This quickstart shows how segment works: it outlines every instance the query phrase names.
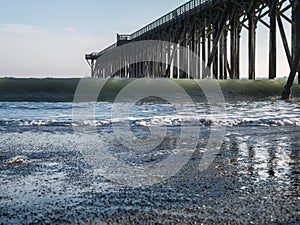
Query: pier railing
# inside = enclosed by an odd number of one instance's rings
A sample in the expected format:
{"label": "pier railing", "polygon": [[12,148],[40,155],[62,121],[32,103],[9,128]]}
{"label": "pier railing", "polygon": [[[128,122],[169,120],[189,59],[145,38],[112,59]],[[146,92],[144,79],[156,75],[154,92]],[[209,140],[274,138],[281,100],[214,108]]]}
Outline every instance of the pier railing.
{"label": "pier railing", "polygon": [[[220,0],[192,0],[181,6],[169,13],[146,26],[135,32],[130,36],[131,40],[135,39],[144,34],[156,28],[174,20],[181,16],[191,12],[192,11],[198,8],[206,8],[211,5],[220,2]],[[226,1],[227,0],[222,0],[222,2]]]}
{"label": "pier railing", "polygon": [[[192,11],[198,9],[207,9],[205,8],[210,7],[214,4],[218,4],[216,3],[227,1],[225,0],[192,0],[177,8],[171,12],[165,15],[151,23],[142,28],[130,35],[118,35],[118,42],[119,40],[124,41],[122,40],[130,41],[136,39],[141,36],[167,23],[171,22],[179,17],[191,12]],[[90,54],[96,57],[96,58],[102,55],[112,49],[118,46],[117,45],[116,43],[106,48],[100,52]],[[86,55],[87,59],[88,55]]]}

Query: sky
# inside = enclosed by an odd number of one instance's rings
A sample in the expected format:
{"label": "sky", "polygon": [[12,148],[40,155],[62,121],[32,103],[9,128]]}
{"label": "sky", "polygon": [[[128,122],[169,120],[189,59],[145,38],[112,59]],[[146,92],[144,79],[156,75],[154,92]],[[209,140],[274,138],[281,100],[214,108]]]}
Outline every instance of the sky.
{"label": "sky", "polygon": [[0,0],[0,76],[27,77],[81,77],[89,74],[89,68],[84,58],[85,54],[95,51],[99,51],[115,42],[117,33],[132,33],[140,28],[173,9],[174,9],[187,1],[181,0],[153,0],[149,1],[131,0],[127,1],[119,0],[110,1],[106,0],[20,0]]}
{"label": "sky", "polygon": [[[89,76],[90,72],[89,67],[84,58],[84,54],[96,51],[99,51],[116,42],[116,33],[126,34],[130,34],[183,4],[188,1],[184,0],[131,0],[127,1],[119,0],[110,1],[106,0],[14,0],[0,0],[0,77],[80,77]],[[257,70],[258,74],[267,74],[266,59],[267,55],[259,53],[268,46],[268,34],[263,30],[261,36],[257,36],[259,41],[257,48],[258,52],[257,57],[258,66]],[[241,62],[246,65],[246,53],[243,47],[247,46],[246,39],[242,39],[241,45],[242,49]],[[278,63],[286,64],[285,62],[283,48],[279,53]],[[282,66],[277,73],[286,75],[288,69],[287,66]],[[242,67],[242,74],[247,74],[247,68]]]}

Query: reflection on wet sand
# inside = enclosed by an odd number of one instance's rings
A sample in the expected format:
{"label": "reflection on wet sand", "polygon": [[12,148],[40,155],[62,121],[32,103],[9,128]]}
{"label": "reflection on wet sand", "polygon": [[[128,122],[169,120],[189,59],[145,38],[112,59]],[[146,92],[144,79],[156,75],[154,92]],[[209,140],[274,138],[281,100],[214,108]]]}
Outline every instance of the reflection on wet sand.
{"label": "reflection on wet sand", "polygon": [[290,157],[289,168],[290,185],[290,189],[291,195],[295,196],[299,196],[298,197],[300,201],[300,171],[299,167],[300,163],[300,155],[299,150],[300,152],[300,146],[299,141],[296,143],[291,143],[291,152],[289,156]]}
{"label": "reflection on wet sand", "polygon": [[254,147],[253,146],[249,146],[248,150],[249,150],[248,152],[249,156],[248,154],[249,158],[249,162],[248,171],[250,176],[252,176],[254,172],[255,168],[254,167],[254,162],[253,162],[255,155]]}
{"label": "reflection on wet sand", "polygon": [[[19,224],[25,221],[34,224],[42,223],[46,220],[52,223],[84,224],[99,221],[111,224],[144,224],[153,222],[175,224],[247,224],[251,223],[256,224],[299,224],[300,215],[299,202],[300,179],[299,148],[300,144],[298,127],[284,127],[275,129],[268,127],[229,127],[221,150],[207,171],[198,171],[199,162],[206,144],[207,133],[202,133],[198,148],[188,164],[175,176],[156,185],[148,187],[129,188],[115,183],[101,176],[95,176],[91,167],[77,149],[73,134],[68,132],[54,132],[45,127],[41,134],[41,128],[35,132],[1,133],[0,146],[4,146],[0,154],[0,222],[7,223],[14,221]],[[111,151],[127,162],[152,163],[168,157],[169,152],[159,148],[155,151],[136,155],[119,146],[114,139],[105,138],[107,144],[111,147]],[[5,162],[15,156],[17,152],[25,155],[31,163],[23,171],[21,167],[4,166],[1,161]],[[177,137],[174,127],[174,133],[170,132],[162,147],[171,149]],[[86,133],[86,144],[94,145]],[[99,135],[106,135],[110,128],[103,129]],[[18,152],[21,146],[24,151]]]}
{"label": "reflection on wet sand", "polygon": [[251,134],[251,138],[244,138],[234,134],[228,136],[230,143],[228,149],[234,157],[229,160],[234,166],[238,166],[238,173],[242,176],[248,175],[254,183],[261,183],[266,182],[273,185],[278,184],[277,188],[285,190],[290,190],[292,195],[299,196],[300,176],[300,155],[299,151],[300,147],[300,141],[297,135],[285,135],[274,138],[274,134],[269,135],[267,134],[258,134],[258,128],[256,133],[254,130],[255,135]]}

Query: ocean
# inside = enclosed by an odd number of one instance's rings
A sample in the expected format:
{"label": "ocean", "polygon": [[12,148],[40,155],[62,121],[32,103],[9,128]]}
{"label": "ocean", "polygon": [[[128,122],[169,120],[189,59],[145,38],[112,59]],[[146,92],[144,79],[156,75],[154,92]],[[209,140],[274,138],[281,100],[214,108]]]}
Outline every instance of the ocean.
{"label": "ocean", "polygon": [[111,79],[105,80],[88,78],[80,79],[30,79],[0,78],[0,224],[51,224],[55,223],[78,224],[213,224],[217,223],[300,224],[300,153],[300,86],[295,84],[292,101],[279,100],[286,80],[266,80],[254,81],[240,80],[208,81],[153,79]]}

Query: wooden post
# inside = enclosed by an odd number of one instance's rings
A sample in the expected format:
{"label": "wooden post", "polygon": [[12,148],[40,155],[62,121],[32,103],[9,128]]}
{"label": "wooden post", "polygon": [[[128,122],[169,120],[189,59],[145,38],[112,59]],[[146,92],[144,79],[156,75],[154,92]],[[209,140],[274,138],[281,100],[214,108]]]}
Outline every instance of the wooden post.
{"label": "wooden post", "polygon": [[277,0],[273,0],[272,3],[272,5],[270,7],[270,35],[269,54],[269,79],[273,79],[276,78],[276,66],[277,68],[276,59],[277,50],[276,47],[276,20],[277,14],[276,16],[276,11],[277,3],[276,5]]}
{"label": "wooden post", "polygon": [[138,69],[139,71],[139,62],[138,64],[139,57],[138,53],[135,49],[135,77],[138,78],[139,73]]}
{"label": "wooden post", "polygon": [[155,73],[155,77],[160,77],[160,61],[159,63],[160,59],[160,55],[161,51],[159,44],[160,43],[156,43],[156,53],[155,53],[156,55],[154,59],[156,71]]}
{"label": "wooden post", "polygon": [[165,74],[165,78],[170,78],[172,77],[171,72],[172,59],[171,58],[171,39],[169,36],[168,40],[167,53],[167,61],[166,59],[167,65],[165,66],[167,66]]}
{"label": "wooden post", "polygon": [[256,67],[255,69],[256,61],[256,24],[255,13],[254,9],[251,9],[248,15],[249,21],[249,41],[248,39],[249,47],[249,80],[255,80],[255,73]]}
{"label": "wooden post", "polygon": [[188,28],[186,32],[185,31],[185,36],[182,48],[182,59],[181,63],[182,63],[181,67],[182,69],[181,78],[187,78],[188,64],[188,51],[186,51],[189,47],[188,38],[189,40],[188,34],[189,36],[188,32]]}
{"label": "wooden post", "polygon": [[166,64],[162,62],[166,61],[166,45],[165,47],[162,41],[161,43],[161,54],[160,52],[161,56],[161,64],[160,62],[161,68],[161,72],[160,70],[161,74],[161,77],[164,77],[166,73]]}
{"label": "wooden post", "polygon": [[127,78],[128,74],[128,54],[127,52],[124,60],[124,65],[123,63],[124,67],[124,77]]}
{"label": "wooden post", "polygon": [[186,51],[186,63],[185,67],[186,69],[185,78],[189,79],[190,73],[190,60],[189,53],[191,44],[190,41],[190,33],[187,33]]}
{"label": "wooden post", "polygon": [[142,61],[143,57],[142,54],[144,53],[140,52],[138,53],[139,55],[139,64],[138,73],[139,71],[138,75],[143,77],[146,75],[144,75],[142,70],[143,66],[143,62]]}
{"label": "wooden post", "polygon": [[288,43],[284,29],[284,27],[281,19],[279,15],[277,18],[277,21],[280,32],[282,41],[283,41],[283,45],[286,53],[287,59],[289,63],[290,68],[292,64],[292,57],[290,52]]}
{"label": "wooden post", "polygon": [[197,36],[197,54],[199,58],[198,57],[197,64],[197,79],[201,79],[201,65],[202,67],[201,63],[202,65],[201,54],[201,40],[200,29],[198,29]]}
{"label": "wooden post", "polygon": [[[231,41],[230,39],[231,51],[231,79],[236,79],[237,75],[237,67],[236,48],[237,48],[236,43],[236,25],[237,27],[236,20],[236,15],[233,15],[233,17],[230,23],[230,35]],[[234,12],[233,12],[234,14],[236,13]]]}
{"label": "wooden post", "polygon": [[294,39],[296,44],[295,45],[295,49],[294,53],[293,62],[288,80],[284,90],[282,94],[282,99],[289,99],[291,96],[291,89],[293,85],[294,80],[299,67],[300,67],[300,0],[295,0],[294,7],[294,18],[295,26]]}
{"label": "wooden post", "polygon": [[[174,76],[174,70],[175,72],[174,64],[178,63],[177,62],[177,45],[173,44],[175,43],[177,44],[179,40],[180,36],[180,35],[177,29],[174,29],[173,36],[171,31],[169,32],[169,36],[168,41],[169,39],[168,48],[168,59],[167,63],[168,63],[166,71],[166,75],[165,77],[173,78]],[[172,53],[171,51],[172,49]]]}
{"label": "wooden post", "polygon": [[91,62],[90,67],[91,65],[91,75],[93,79],[95,76],[95,65],[94,61],[96,60],[92,59]]}
{"label": "wooden post", "polygon": [[[150,75],[153,79],[155,76],[155,72],[156,74],[155,67],[155,63],[156,51],[153,51],[152,59],[151,60],[151,65],[150,63],[151,67],[151,71],[150,69],[151,73]],[[153,46],[154,48],[156,47],[154,46]]]}
{"label": "wooden post", "polygon": [[206,26],[205,22],[203,27],[202,34],[202,63],[203,67],[202,68],[202,78],[204,79],[206,78],[205,75],[206,77],[205,72],[205,66],[204,66],[206,63]]}
{"label": "wooden post", "polygon": [[[222,32],[221,30],[222,28],[220,27],[218,22],[217,21],[214,25],[213,43],[213,48],[215,48],[214,52],[213,61],[213,78],[218,79],[218,47],[218,43],[221,37]],[[221,34],[218,34],[219,33]]]}
{"label": "wooden post", "polygon": [[234,11],[233,14],[230,26],[231,26],[231,33],[230,31],[231,39],[231,72],[230,74],[232,79],[239,79],[240,75],[240,63],[239,59],[240,55],[240,30],[239,26],[240,26],[239,22],[239,18],[237,12]]}
{"label": "wooden post", "polygon": [[292,61],[294,60],[296,51],[296,28],[295,24],[296,20],[295,15],[295,3],[292,7],[292,17],[291,34],[291,53]]}
{"label": "wooden post", "polygon": [[[299,35],[300,30],[299,28],[300,24],[299,19],[300,16],[299,15],[300,6],[298,5],[300,4],[299,0],[295,0],[294,4],[292,7],[292,23],[293,21],[292,28],[292,57],[295,58],[297,51],[299,51],[300,50],[296,47],[299,45],[300,33]],[[297,70],[298,74],[298,84],[300,84],[300,65],[299,65]]]}
{"label": "wooden post", "polygon": [[[198,56],[198,25],[196,21],[194,24],[193,42],[193,54],[196,56]],[[193,77],[194,75],[193,79],[198,79],[198,60],[195,59],[197,58],[193,56],[192,58],[193,64]]]}
{"label": "wooden post", "polygon": [[[221,49],[224,42],[222,41],[220,42],[221,39],[224,34],[224,31],[226,26],[226,22],[232,9],[232,5],[228,5],[226,9],[223,13],[222,17],[219,23],[217,22],[215,23],[214,28],[215,28],[213,42],[212,50],[211,52],[209,47],[209,55],[208,59],[207,68],[209,69],[213,61],[214,61],[213,70],[214,74],[214,78],[218,79],[218,52],[219,44]],[[221,58],[223,57],[223,50],[220,51],[222,51]],[[224,59],[220,60],[223,61],[223,60]]]}
{"label": "wooden post", "polygon": [[189,55],[190,57],[190,71],[189,78],[191,78],[195,79],[196,77],[197,65],[195,59],[195,57],[193,57],[193,54],[197,54],[196,44],[196,40],[195,35],[196,37],[195,27],[193,27],[191,39],[191,51]]}
{"label": "wooden post", "polygon": [[227,38],[228,32],[226,29],[224,32],[224,79],[227,80],[228,78],[227,68],[228,62],[228,55],[227,42]]}
{"label": "wooden post", "polygon": [[240,29],[239,18],[237,18],[237,25],[235,33],[236,37],[236,75],[235,79],[240,79]]}
{"label": "wooden post", "polygon": [[147,76],[146,67],[146,65],[147,53],[151,50],[148,48],[147,47],[147,51],[142,53],[142,73],[146,79]]}
{"label": "wooden post", "polygon": [[180,70],[181,64],[180,66],[181,62],[181,45],[180,43],[176,46],[177,56],[177,71],[176,69],[177,75],[177,79],[180,79]]}
{"label": "wooden post", "polygon": [[[211,78],[211,71],[210,66],[211,68],[211,63],[209,61],[209,55],[211,51],[211,25],[210,23],[209,28],[210,30],[208,31],[207,40],[207,48],[208,60],[207,58],[208,62],[208,65],[209,69],[207,70],[205,70],[205,78]],[[212,63],[212,60],[211,61]]]}
{"label": "wooden post", "polygon": [[219,50],[220,48],[219,55],[219,79],[224,79],[224,32],[222,32],[219,44]]}

